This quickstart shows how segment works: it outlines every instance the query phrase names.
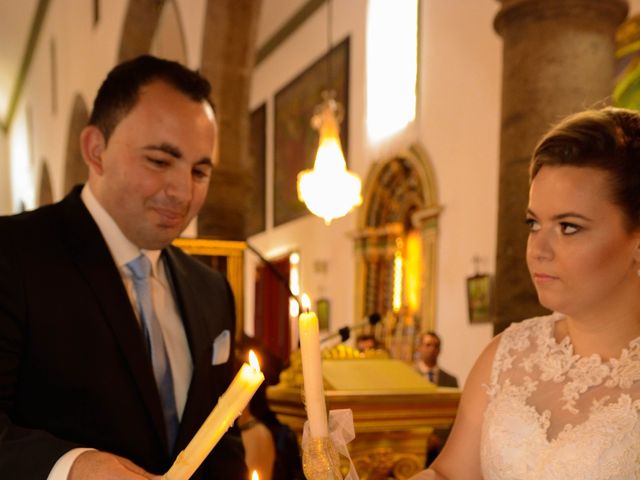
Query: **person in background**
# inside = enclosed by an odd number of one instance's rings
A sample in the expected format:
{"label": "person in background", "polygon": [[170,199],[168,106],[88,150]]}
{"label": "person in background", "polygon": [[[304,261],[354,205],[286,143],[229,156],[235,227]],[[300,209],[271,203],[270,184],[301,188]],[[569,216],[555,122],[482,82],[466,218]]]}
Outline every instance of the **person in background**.
{"label": "person in background", "polygon": [[640,112],[609,107],[572,114],[550,130],[533,151],[530,170],[529,204],[526,213],[529,235],[526,250],[527,265],[541,305],[554,313],[514,323],[490,342],[475,364],[467,380],[449,441],[430,469],[418,474],[414,479],[499,480],[603,479],[630,480],[640,478],[640,294]]}
{"label": "person in background", "polygon": [[429,331],[420,335],[416,350],[417,356],[414,366],[417,372],[422,375],[432,383],[439,386],[458,388],[458,379],[441,368],[438,363],[438,359],[441,349],[441,339],[434,331]]}
{"label": "person in background", "polygon": [[[233,295],[226,278],[170,245],[199,211],[207,194],[218,133],[207,79],[179,64],[144,55],[114,67],[98,90],[89,123],[80,136],[81,152],[90,172],[87,184],[75,187],[61,202],[15,216],[0,218],[0,478],[27,480],[159,479],[198,430],[232,380],[235,319]],[[191,478],[248,479],[239,430],[232,426]]]}
{"label": "person in background", "polygon": [[368,350],[373,350],[378,348],[378,343],[374,335],[370,334],[361,334],[356,337],[356,349],[361,352],[364,352]]}
{"label": "person in background", "polygon": [[[414,366],[415,370],[432,383],[438,386],[458,388],[458,379],[441,368],[438,363],[438,359],[441,349],[441,338],[433,331],[429,331],[420,335],[416,351],[417,356]],[[429,466],[433,462],[440,452],[445,444],[450,433],[451,428],[436,428],[429,436],[427,440],[427,445],[425,466]]]}

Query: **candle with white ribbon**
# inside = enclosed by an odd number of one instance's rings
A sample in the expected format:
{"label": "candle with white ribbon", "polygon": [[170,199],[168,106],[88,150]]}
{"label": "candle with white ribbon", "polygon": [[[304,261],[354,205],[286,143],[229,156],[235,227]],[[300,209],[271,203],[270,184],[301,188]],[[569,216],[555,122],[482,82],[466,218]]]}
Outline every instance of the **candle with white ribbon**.
{"label": "candle with white ribbon", "polygon": [[310,310],[310,299],[305,293],[302,297],[303,312],[299,318],[299,332],[304,385],[305,402],[311,437],[316,438],[328,437],[328,430],[322,371],[318,320],[316,314]]}
{"label": "candle with white ribbon", "polygon": [[188,480],[246,406],[264,379],[256,356],[252,350],[249,354],[249,364],[244,363],[225,393],[219,399],[215,407],[185,449],[181,452],[168,472],[163,476],[163,480]]}

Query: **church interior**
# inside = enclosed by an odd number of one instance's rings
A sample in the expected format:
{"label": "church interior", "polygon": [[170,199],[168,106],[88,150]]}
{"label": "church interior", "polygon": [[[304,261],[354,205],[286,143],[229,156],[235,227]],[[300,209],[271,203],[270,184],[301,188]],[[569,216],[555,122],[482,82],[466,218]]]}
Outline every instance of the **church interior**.
{"label": "church interior", "polygon": [[[524,260],[528,159],[539,136],[567,113],[609,104],[640,108],[640,0],[92,0],[0,1],[0,215],[10,215],[61,200],[74,185],[85,182],[87,171],[81,157],[78,136],[88,119],[95,92],[112,65],[146,53],[180,62],[203,73],[211,81],[220,134],[216,161],[204,209],[176,244],[226,273],[234,289],[240,333],[257,339],[283,363],[293,363],[298,345],[299,295],[306,294],[319,319],[323,346],[338,356],[350,356],[358,334],[371,333],[392,358],[411,364],[420,332],[435,330],[443,341],[439,363],[462,384],[487,341],[511,322],[540,313]],[[361,181],[361,194],[344,216],[321,217],[299,198],[300,171],[313,169],[319,140],[320,109],[329,91],[335,101],[331,119],[336,123],[347,170]],[[335,178],[315,192],[322,207],[342,201]],[[445,418],[453,417],[458,396],[449,393],[433,404]],[[366,399],[338,398],[333,405],[343,409]],[[425,404],[404,405],[405,411],[419,418]],[[372,443],[376,437],[364,428],[363,439]],[[296,402],[279,391],[277,402]]]}

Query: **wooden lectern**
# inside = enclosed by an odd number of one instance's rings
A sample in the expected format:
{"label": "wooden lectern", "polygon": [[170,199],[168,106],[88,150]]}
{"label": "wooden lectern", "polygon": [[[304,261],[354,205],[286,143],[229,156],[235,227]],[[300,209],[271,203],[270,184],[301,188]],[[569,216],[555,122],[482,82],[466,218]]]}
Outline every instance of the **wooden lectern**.
{"label": "wooden lectern", "polygon": [[[341,409],[352,409],[356,436],[349,446],[350,453],[361,480],[406,479],[424,468],[427,440],[428,436],[434,428],[447,428],[453,423],[460,397],[460,389],[436,387],[423,378],[404,362],[388,358],[385,352],[370,351],[363,354],[341,345],[329,351],[323,351],[323,377],[328,410]],[[293,352],[291,359],[291,367],[282,373],[280,384],[267,389],[269,404],[280,420],[290,426],[297,434],[300,441],[306,416],[303,400],[302,377],[299,352]]]}

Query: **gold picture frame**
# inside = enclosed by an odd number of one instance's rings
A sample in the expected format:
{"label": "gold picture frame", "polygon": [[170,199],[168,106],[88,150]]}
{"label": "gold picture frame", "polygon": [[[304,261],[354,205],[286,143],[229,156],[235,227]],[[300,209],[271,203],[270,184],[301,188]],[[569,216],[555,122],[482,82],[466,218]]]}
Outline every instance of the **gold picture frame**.
{"label": "gold picture frame", "polygon": [[477,274],[467,278],[466,282],[467,288],[467,295],[469,319],[470,323],[483,323],[492,321],[492,277],[487,274]]}

